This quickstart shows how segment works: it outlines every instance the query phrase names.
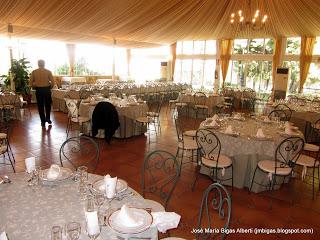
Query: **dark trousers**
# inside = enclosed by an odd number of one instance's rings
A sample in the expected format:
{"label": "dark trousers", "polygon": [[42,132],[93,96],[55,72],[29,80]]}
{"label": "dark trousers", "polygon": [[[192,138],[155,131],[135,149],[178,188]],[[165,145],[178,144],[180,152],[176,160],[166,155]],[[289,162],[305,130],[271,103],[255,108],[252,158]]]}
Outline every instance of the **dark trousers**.
{"label": "dark trousers", "polygon": [[48,120],[50,119],[51,106],[52,100],[51,95],[51,91],[50,87],[37,87],[36,90],[36,95],[38,110],[40,117],[42,125],[43,124]]}

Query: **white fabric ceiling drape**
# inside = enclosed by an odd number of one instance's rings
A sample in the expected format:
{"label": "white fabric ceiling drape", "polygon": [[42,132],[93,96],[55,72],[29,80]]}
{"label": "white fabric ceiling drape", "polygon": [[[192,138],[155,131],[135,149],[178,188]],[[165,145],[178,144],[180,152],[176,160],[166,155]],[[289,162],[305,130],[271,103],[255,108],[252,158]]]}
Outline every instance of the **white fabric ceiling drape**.
{"label": "white fabric ceiling drape", "polygon": [[[179,40],[229,39],[242,38],[263,37],[320,36],[320,0],[251,0],[250,9],[247,0],[154,0],[68,0],[34,0],[30,1],[24,0],[0,0],[0,34],[7,34],[7,24],[12,23],[14,30],[14,36],[20,37],[46,39],[54,39],[72,43],[83,42],[93,42],[113,45],[113,38],[117,38],[117,46],[134,47],[152,47],[161,44],[171,44]],[[247,27],[240,31],[229,23],[231,14],[241,8],[248,17],[250,21],[253,14],[258,7],[262,14],[267,13],[269,17],[265,30],[253,31]]]}

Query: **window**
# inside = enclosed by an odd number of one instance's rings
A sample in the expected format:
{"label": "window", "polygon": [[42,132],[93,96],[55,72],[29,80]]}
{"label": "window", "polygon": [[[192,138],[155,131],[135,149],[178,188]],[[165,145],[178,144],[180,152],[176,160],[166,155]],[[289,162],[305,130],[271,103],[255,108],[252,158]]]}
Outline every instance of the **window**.
{"label": "window", "polygon": [[0,38],[0,58],[0,75],[7,75],[10,67],[10,58],[8,44],[7,38]]}
{"label": "window", "polygon": [[235,39],[234,42],[233,50],[233,54],[246,54],[248,51],[247,46],[248,48],[248,40],[246,39]]}
{"label": "window", "polygon": [[297,93],[299,87],[300,73],[300,66],[299,61],[285,61],[284,64],[284,66],[289,68],[289,72],[288,87],[288,91],[290,94],[293,93]]}
{"label": "window", "polygon": [[250,40],[249,41],[249,53],[252,54],[263,54],[264,52],[264,39],[252,39]]}
{"label": "window", "polygon": [[216,51],[216,40],[207,40],[205,41],[189,41],[177,42],[177,51],[176,49],[177,56],[175,68],[174,78],[175,82],[187,83],[198,89],[200,88],[213,89],[214,80]]}
{"label": "window", "polygon": [[234,41],[233,50],[233,54],[273,54],[274,44],[274,40],[272,39],[235,39]]}
{"label": "window", "polygon": [[318,91],[320,91],[320,86],[319,65],[315,64],[316,63],[311,63],[308,75],[305,83],[304,86],[303,92],[306,93],[314,93]]}
{"label": "window", "polygon": [[296,37],[294,38],[287,38],[286,50],[286,54],[293,55],[299,55],[300,53],[301,39],[300,37]]}
{"label": "window", "polygon": [[313,55],[320,55],[320,37],[317,37],[316,40],[313,51]]}

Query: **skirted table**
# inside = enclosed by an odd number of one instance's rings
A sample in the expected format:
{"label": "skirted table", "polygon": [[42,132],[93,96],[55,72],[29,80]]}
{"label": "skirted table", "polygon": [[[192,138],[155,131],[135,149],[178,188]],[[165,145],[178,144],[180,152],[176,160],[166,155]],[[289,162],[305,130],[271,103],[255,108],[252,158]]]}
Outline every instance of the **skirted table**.
{"label": "skirted table", "polygon": [[[0,232],[6,231],[10,239],[37,240],[51,240],[51,227],[58,226],[64,227],[67,222],[78,222],[81,226],[81,234],[79,239],[89,239],[86,234],[85,213],[85,201],[80,200],[77,183],[70,179],[54,184],[46,184],[42,186],[34,187],[28,186],[26,173],[17,173],[9,176],[12,182],[7,184],[0,185]],[[120,200],[115,200],[111,201],[111,207],[110,211],[120,208],[123,204],[127,204],[132,207],[143,208],[150,208],[154,211],[164,211],[163,207],[156,202],[143,199],[142,196],[129,187],[126,191],[134,194],[128,194],[128,196]],[[139,234],[123,234],[115,232],[110,226],[106,225],[102,227],[99,239],[129,239],[129,237],[142,238],[158,239],[157,227],[152,226],[147,230]],[[103,178],[103,176],[89,174],[89,182],[94,182],[95,180]],[[106,200],[104,204],[108,204]]]}

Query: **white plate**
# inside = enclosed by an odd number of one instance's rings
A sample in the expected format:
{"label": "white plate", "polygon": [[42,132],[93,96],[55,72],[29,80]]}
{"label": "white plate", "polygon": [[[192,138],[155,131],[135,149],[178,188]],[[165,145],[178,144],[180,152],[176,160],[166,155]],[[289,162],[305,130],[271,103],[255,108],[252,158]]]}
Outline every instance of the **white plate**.
{"label": "white plate", "polygon": [[56,179],[52,180],[47,178],[47,176],[49,169],[46,169],[42,171],[42,174],[41,179],[44,181],[53,182],[57,181],[61,181],[66,180],[72,177],[73,176],[73,172],[72,170],[68,168],[60,167],[60,171],[59,175]]}
{"label": "white plate", "polygon": [[135,216],[135,218],[140,220],[140,218],[142,222],[141,224],[137,226],[131,227],[126,226],[122,220],[118,218],[120,211],[121,210],[118,210],[114,212],[109,216],[108,221],[108,225],[114,230],[120,233],[129,234],[133,234],[143,232],[150,228],[151,225],[153,221],[152,215],[150,213],[143,209],[137,208],[130,208],[131,213]]}
{"label": "white plate", "polygon": [[[104,179],[102,179],[95,181],[93,184],[93,188],[94,190],[102,193],[105,194],[105,186]],[[120,193],[124,191],[128,188],[128,186],[127,182],[121,179],[118,179],[117,182],[116,189],[116,193]]]}

